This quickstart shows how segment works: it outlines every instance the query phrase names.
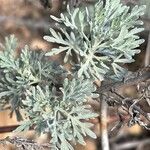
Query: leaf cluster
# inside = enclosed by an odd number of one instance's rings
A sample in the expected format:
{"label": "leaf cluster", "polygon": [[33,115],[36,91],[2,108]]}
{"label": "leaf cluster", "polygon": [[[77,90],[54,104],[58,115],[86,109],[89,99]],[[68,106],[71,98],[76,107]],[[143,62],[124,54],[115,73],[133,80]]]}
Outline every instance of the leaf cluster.
{"label": "leaf cluster", "polygon": [[54,63],[50,62],[45,56],[45,52],[35,51],[31,51],[26,45],[25,48],[21,50],[20,55],[21,56],[17,57],[17,51],[16,53],[17,46],[17,42],[16,38],[12,35],[13,36],[7,37],[6,36],[5,43],[3,46],[3,51],[0,52],[0,69],[1,73],[0,84],[0,94],[1,102],[0,104],[3,109],[6,107],[11,107],[12,112],[13,112],[15,111],[18,118],[20,120],[21,114],[19,113],[19,109],[22,108],[22,101],[26,95],[25,94],[28,89],[30,89],[30,87],[38,85],[42,86],[46,84],[50,85],[52,83],[56,84],[56,80],[54,80],[54,76],[59,76],[65,73],[64,72],[56,63]]}
{"label": "leaf cluster", "polygon": [[144,30],[140,27],[134,27],[143,23],[137,19],[142,15],[146,6],[135,6],[132,10],[127,6],[122,5],[119,0],[107,0],[104,8],[103,5],[103,1],[101,0],[95,4],[94,8],[92,9],[85,8],[83,11],[78,8],[74,10],[70,10],[68,5],[67,11],[69,16],[61,14],[59,19],[51,15],[51,18],[55,20],[59,26],[60,31],[56,31],[51,28],[50,30],[51,36],[44,36],[44,39],[50,42],[60,44],[59,48],[54,48],[49,52],[45,55],[50,56],[65,52],[64,63],[70,60],[70,57],[75,53],[78,61],[73,64],[73,67],[80,78],[83,74],[87,78],[102,79],[107,76],[110,78],[122,80],[123,74],[127,71],[121,66],[126,63],[130,63],[134,61],[132,57],[141,51],[138,48],[141,43],[143,43],[143,39],[139,39],[138,33]]}
{"label": "leaf cluster", "polygon": [[96,134],[89,129],[94,125],[88,122],[83,122],[80,120],[87,120],[93,118],[97,116],[97,114],[92,112],[91,108],[87,105],[84,104],[88,97],[97,97],[97,95],[91,93],[97,89],[93,85],[89,80],[80,80],[74,79],[70,81],[66,78],[64,81],[63,86],[61,87],[59,92],[52,88],[48,86],[41,88],[40,86],[32,87],[27,91],[27,95],[25,100],[23,100],[23,103],[26,107],[27,116],[29,117],[29,120],[27,121],[21,126],[16,131],[28,130],[30,126],[34,126],[34,129],[39,133],[50,133],[52,138],[50,142],[53,145],[60,148],[60,149],[64,149],[69,150],[73,148],[69,142],[73,141],[75,145],[76,141],[82,144],[86,144],[83,137],[87,135],[96,138]]}

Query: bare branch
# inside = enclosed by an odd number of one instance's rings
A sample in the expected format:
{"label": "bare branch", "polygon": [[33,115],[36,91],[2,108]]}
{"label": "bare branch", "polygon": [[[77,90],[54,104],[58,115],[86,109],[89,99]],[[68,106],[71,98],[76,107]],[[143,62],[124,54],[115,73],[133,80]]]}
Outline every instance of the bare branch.
{"label": "bare branch", "polygon": [[114,145],[113,149],[116,150],[125,150],[129,149],[138,148],[140,146],[141,149],[141,145],[144,146],[142,145],[149,144],[150,140],[150,139],[145,139],[143,140],[137,141],[133,141],[129,142],[129,141],[125,143],[118,144],[114,144]]}
{"label": "bare branch", "polygon": [[12,23],[16,26],[20,27],[21,26],[25,26],[36,29],[40,28],[45,29],[47,29],[47,31],[50,27],[55,28],[56,28],[56,27],[54,22],[49,22],[43,19],[44,20],[34,21],[33,19],[29,19],[17,18],[13,16],[0,16],[0,24],[3,23],[7,22],[8,21]]}
{"label": "bare branch", "polygon": [[149,34],[148,41],[145,55],[145,67],[149,65],[150,65],[150,32]]}
{"label": "bare branch", "polygon": [[101,102],[101,114],[100,115],[101,119],[100,117],[101,121],[101,127],[100,125],[101,131],[101,146],[103,150],[109,150],[109,144],[108,133],[107,129],[108,131],[107,126],[107,121],[108,123],[107,118],[107,102],[106,104],[105,99],[102,99]]}
{"label": "bare branch", "polygon": [[150,66],[148,66],[144,68],[139,70],[136,72],[132,72],[133,76],[132,74],[132,78],[130,78],[131,72],[128,78],[127,76],[128,79],[124,82],[124,81],[115,82],[111,83],[110,82],[106,84],[101,84],[103,85],[99,88],[98,88],[97,92],[101,94],[102,93],[110,91],[114,91],[122,87],[131,86],[131,85],[135,85],[139,84],[139,83],[150,79]]}

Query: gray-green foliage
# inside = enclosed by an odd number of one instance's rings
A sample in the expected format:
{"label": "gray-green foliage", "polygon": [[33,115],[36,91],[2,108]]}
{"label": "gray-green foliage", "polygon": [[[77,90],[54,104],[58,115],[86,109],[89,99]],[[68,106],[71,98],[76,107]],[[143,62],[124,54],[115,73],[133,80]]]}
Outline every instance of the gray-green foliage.
{"label": "gray-green foliage", "polygon": [[28,90],[26,94],[27,96],[23,103],[26,107],[27,112],[27,116],[29,116],[30,120],[25,122],[24,124],[17,129],[17,131],[26,130],[33,125],[35,130],[39,133],[51,133],[51,144],[62,150],[70,150],[74,148],[70,145],[71,140],[74,144],[78,142],[82,144],[85,144],[84,137],[87,135],[93,138],[97,138],[95,134],[90,128],[94,125],[88,122],[83,122],[80,120],[87,120],[93,118],[97,116],[97,114],[92,112],[90,106],[84,104],[88,97],[94,97],[98,95],[92,94],[96,89],[91,81],[87,80],[83,80],[73,79],[70,81],[66,78],[64,81],[63,86],[61,87],[59,92],[55,89],[49,86],[42,88],[40,86],[32,87]]}
{"label": "gray-green foliage", "polygon": [[65,80],[61,82],[61,81],[67,74],[64,69],[55,64],[50,62],[43,52],[35,51],[31,51],[27,46],[23,49],[21,51],[18,57],[16,55],[17,41],[14,36],[9,36],[11,37],[6,38],[5,43],[3,46],[3,51],[1,51],[0,60],[0,69],[1,73],[0,86],[0,90],[1,102],[0,100],[1,109],[5,109],[9,105],[13,113],[15,110],[18,120],[22,119],[20,109],[22,109],[28,119],[24,121],[22,125],[16,129],[19,131],[25,131],[29,130],[29,128],[34,126],[34,128],[39,134],[44,133],[51,133],[52,138],[51,143],[54,147],[59,148],[62,150],[67,149],[74,149],[69,142],[85,144],[84,136],[88,135],[95,139],[96,137],[95,133],[91,130],[92,124],[88,122],[82,122],[82,120],[88,120],[93,118],[97,116],[88,105],[85,105],[85,103],[89,97],[94,98],[98,96],[93,93],[96,89],[92,81],[83,78],[77,79],[75,77],[72,79],[65,78]]}
{"label": "gray-green foliage", "polygon": [[[88,78],[93,77],[98,79],[102,79],[107,76],[117,79],[121,79],[126,70],[122,68],[122,64],[126,63],[130,63],[134,61],[132,57],[141,51],[138,48],[141,43],[143,43],[143,39],[139,39],[138,33],[144,30],[140,27],[134,27],[143,23],[137,19],[142,15],[146,6],[135,6],[131,11],[129,7],[121,5],[120,0],[106,0],[106,4],[103,9],[103,1],[101,0],[97,3],[96,3],[92,11],[87,8],[81,11],[77,8],[71,12],[68,5],[68,15],[61,14],[59,19],[53,16],[50,17],[53,19],[59,24],[61,24],[59,32],[51,28],[50,30],[51,36],[45,36],[44,39],[50,42],[61,44],[60,48],[54,48],[49,52],[45,55],[50,56],[55,55],[65,51],[66,53],[64,60],[65,64],[74,51],[78,60],[78,62],[72,67],[75,67],[79,78],[84,75]],[[66,31],[66,27],[68,28]]]}
{"label": "gray-green foliage", "polygon": [[[71,77],[72,79],[67,78],[67,72],[61,67],[56,64],[49,61],[44,52],[38,51],[32,51],[26,46],[20,52],[19,56],[16,56],[17,41],[14,36],[6,37],[5,43],[2,47],[4,51],[1,51],[0,60],[0,69],[1,73],[0,84],[0,96],[1,100],[0,103],[1,109],[5,109],[8,106],[10,106],[13,113],[15,111],[18,120],[22,119],[20,109],[22,109],[28,119],[23,121],[22,125],[17,128],[17,131],[27,131],[30,127],[34,127],[34,128],[39,134],[44,133],[51,133],[52,138],[50,142],[53,146],[62,150],[69,150],[74,149],[69,142],[85,144],[84,137],[87,135],[93,138],[97,138],[96,137],[95,133],[91,130],[92,124],[87,121],[97,116],[97,114],[93,112],[89,105],[86,105],[85,103],[89,97],[96,98],[98,94],[94,94],[96,87],[94,86],[92,81],[86,79],[80,78],[80,79]],[[81,120],[88,120],[84,122]]]}
{"label": "gray-green foliage", "polygon": [[[5,40],[5,43],[2,47],[3,51],[0,52],[0,70],[1,74],[0,83],[0,106],[2,110],[9,106],[11,107],[12,112],[15,111],[18,119],[21,119],[20,109],[23,109],[26,117],[22,125],[17,128],[17,131],[28,131],[32,126],[39,134],[44,133],[49,133],[52,138],[50,142],[55,148],[53,149],[68,150],[73,150],[73,144],[80,143],[84,145],[86,144],[84,138],[86,135],[96,139],[95,133],[90,128],[94,125],[88,120],[98,116],[86,102],[90,98],[97,98],[98,94],[95,94],[96,88],[93,83],[94,79],[102,80],[105,77],[115,78],[120,80],[124,77],[125,69],[121,66],[125,63],[131,63],[134,55],[140,52],[137,47],[143,42],[136,33],[142,32],[143,28],[134,26],[141,25],[141,21],[138,20],[140,15],[142,15],[145,6],[135,6],[131,11],[129,7],[121,5],[119,0],[106,0],[106,4],[103,8],[103,2],[100,0],[93,7],[82,9],[77,8],[71,11],[68,5],[68,15],[61,14],[60,18],[50,16],[60,24],[60,32],[50,28],[51,36],[46,36],[44,37],[47,41],[59,44],[59,48],[54,48],[49,52],[45,53],[41,51],[32,51],[26,46],[20,52],[19,56],[16,55],[17,41],[15,37],[11,36]],[[66,63],[70,62],[72,69],[69,73],[61,66],[55,63],[49,61],[48,56],[53,56],[62,52],[65,52],[64,62]],[[75,62],[73,57],[77,57]]]}
{"label": "gray-green foliage", "polygon": [[29,50],[27,46],[23,49],[21,51],[20,57],[16,57],[16,51],[15,51],[17,47],[16,41],[17,41],[15,37],[13,36],[8,37],[5,40],[5,45],[3,45],[3,51],[0,52],[0,69],[1,73],[0,84],[0,88],[1,108],[3,108],[9,104],[11,107],[12,112],[15,111],[18,117],[20,116],[18,112],[19,112],[19,108],[23,107],[22,106],[22,100],[25,95],[26,91],[27,90],[31,87],[35,85],[41,85],[41,86],[46,84],[49,85],[53,82],[55,85],[56,81],[54,79],[55,74],[56,75],[63,74],[63,72],[60,68],[55,71],[57,66],[57,65],[52,64],[45,56],[45,52],[33,51]]}

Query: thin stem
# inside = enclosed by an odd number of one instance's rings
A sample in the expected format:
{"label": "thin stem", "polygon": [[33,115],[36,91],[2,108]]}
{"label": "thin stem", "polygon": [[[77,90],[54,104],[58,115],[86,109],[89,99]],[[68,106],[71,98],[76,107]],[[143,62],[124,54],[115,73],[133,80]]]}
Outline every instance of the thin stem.
{"label": "thin stem", "polygon": [[149,65],[150,63],[150,32],[149,34],[148,41],[145,55],[145,62],[144,63],[145,67]]}
{"label": "thin stem", "polygon": [[107,119],[107,104],[104,99],[101,99],[101,115],[100,113],[101,119],[101,144],[102,150],[109,150],[109,141],[108,137],[107,122],[108,122]]}
{"label": "thin stem", "polygon": [[36,29],[42,28],[43,29],[49,29],[50,27],[54,29],[55,28],[57,27],[55,25],[54,22],[52,22],[50,23],[43,19],[38,21],[34,21],[30,19],[26,19],[28,20],[21,18],[17,18],[14,16],[6,16],[0,15],[0,24],[3,23],[7,22],[8,21],[14,24],[19,27],[21,26],[25,26]]}
{"label": "thin stem", "polygon": [[150,66],[148,66],[146,67],[141,69],[136,72],[132,72],[137,75],[135,75],[135,77],[130,79],[130,77],[126,82],[120,81],[119,81],[111,83],[111,82],[100,86],[97,90],[98,93],[101,94],[105,92],[111,91],[115,91],[119,89],[120,88],[121,88],[133,85],[137,85],[139,83],[150,79]]}
{"label": "thin stem", "polygon": [[130,149],[135,148],[133,149],[137,148],[137,150],[141,150],[142,149],[144,145],[149,144],[150,140],[150,139],[143,139],[145,140],[135,141],[130,141],[132,142],[129,141],[125,143],[118,144],[114,144],[114,145],[113,149],[115,150],[117,150],[115,149],[120,150]]}

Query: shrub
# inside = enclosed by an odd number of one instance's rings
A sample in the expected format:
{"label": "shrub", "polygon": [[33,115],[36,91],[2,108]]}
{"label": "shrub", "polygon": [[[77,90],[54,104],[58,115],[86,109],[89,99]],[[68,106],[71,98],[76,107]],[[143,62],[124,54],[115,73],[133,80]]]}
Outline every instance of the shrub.
{"label": "shrub", "polygon": [[[145,6],[136,6],[131,9],[130,7],[122,5],[119,0],[106,0],[106,4],[104,5],[102,0],[100,0],[92,7],[82,9],[76,8],[71,11],[68,4],[67,10],[67,14],[61,14],[59,19],[53,16],[50,17],[58,23],[56,25],[58,29],[54,29],[50,28],[50,35],[44,36],[44,39],[49,42],[56,43],[60,46],[48,52],[30,50],[28,46],[21,50],[20,56],[16,57],[17,40],[14,36],[6,37],[0,57],[0,69],[1,73],[0,84],[0,95],[1,99],[0,104],[1,109],[5,109],[9,105],[12,112],[15,112],[18,120],[24,120],[24,122],[15,130],[19,132],[29,130],[30,128],[34,129],[38,134],[47,133],[51,135],[50,143],[53,149],[68,150],[74,150],[73,145],[77,143],[85,145],[84,137],[89,136],[96,139],[96,135],[91,128],[94,125],[88,120],[99,116],[99,114],[95,113],[90,105],[87,104],[87,100],[91,98],[99,101],[99,93],[95,81],[101,81],[105,82],[108,79],[115,83],[123,80],[128,71],[123,65],[134,61],[133,56],[141,51],[138,49],[139,45],[145,40],[139,38],[138,33],[143,31],[142,24],[139,18],[144,12]],[[64,64],[68,63],[72,66],[69,71],[61,64],[48,60],[49,56],[53,56],[65,52]],[[22,117],[22,112],[24,113]]]}

